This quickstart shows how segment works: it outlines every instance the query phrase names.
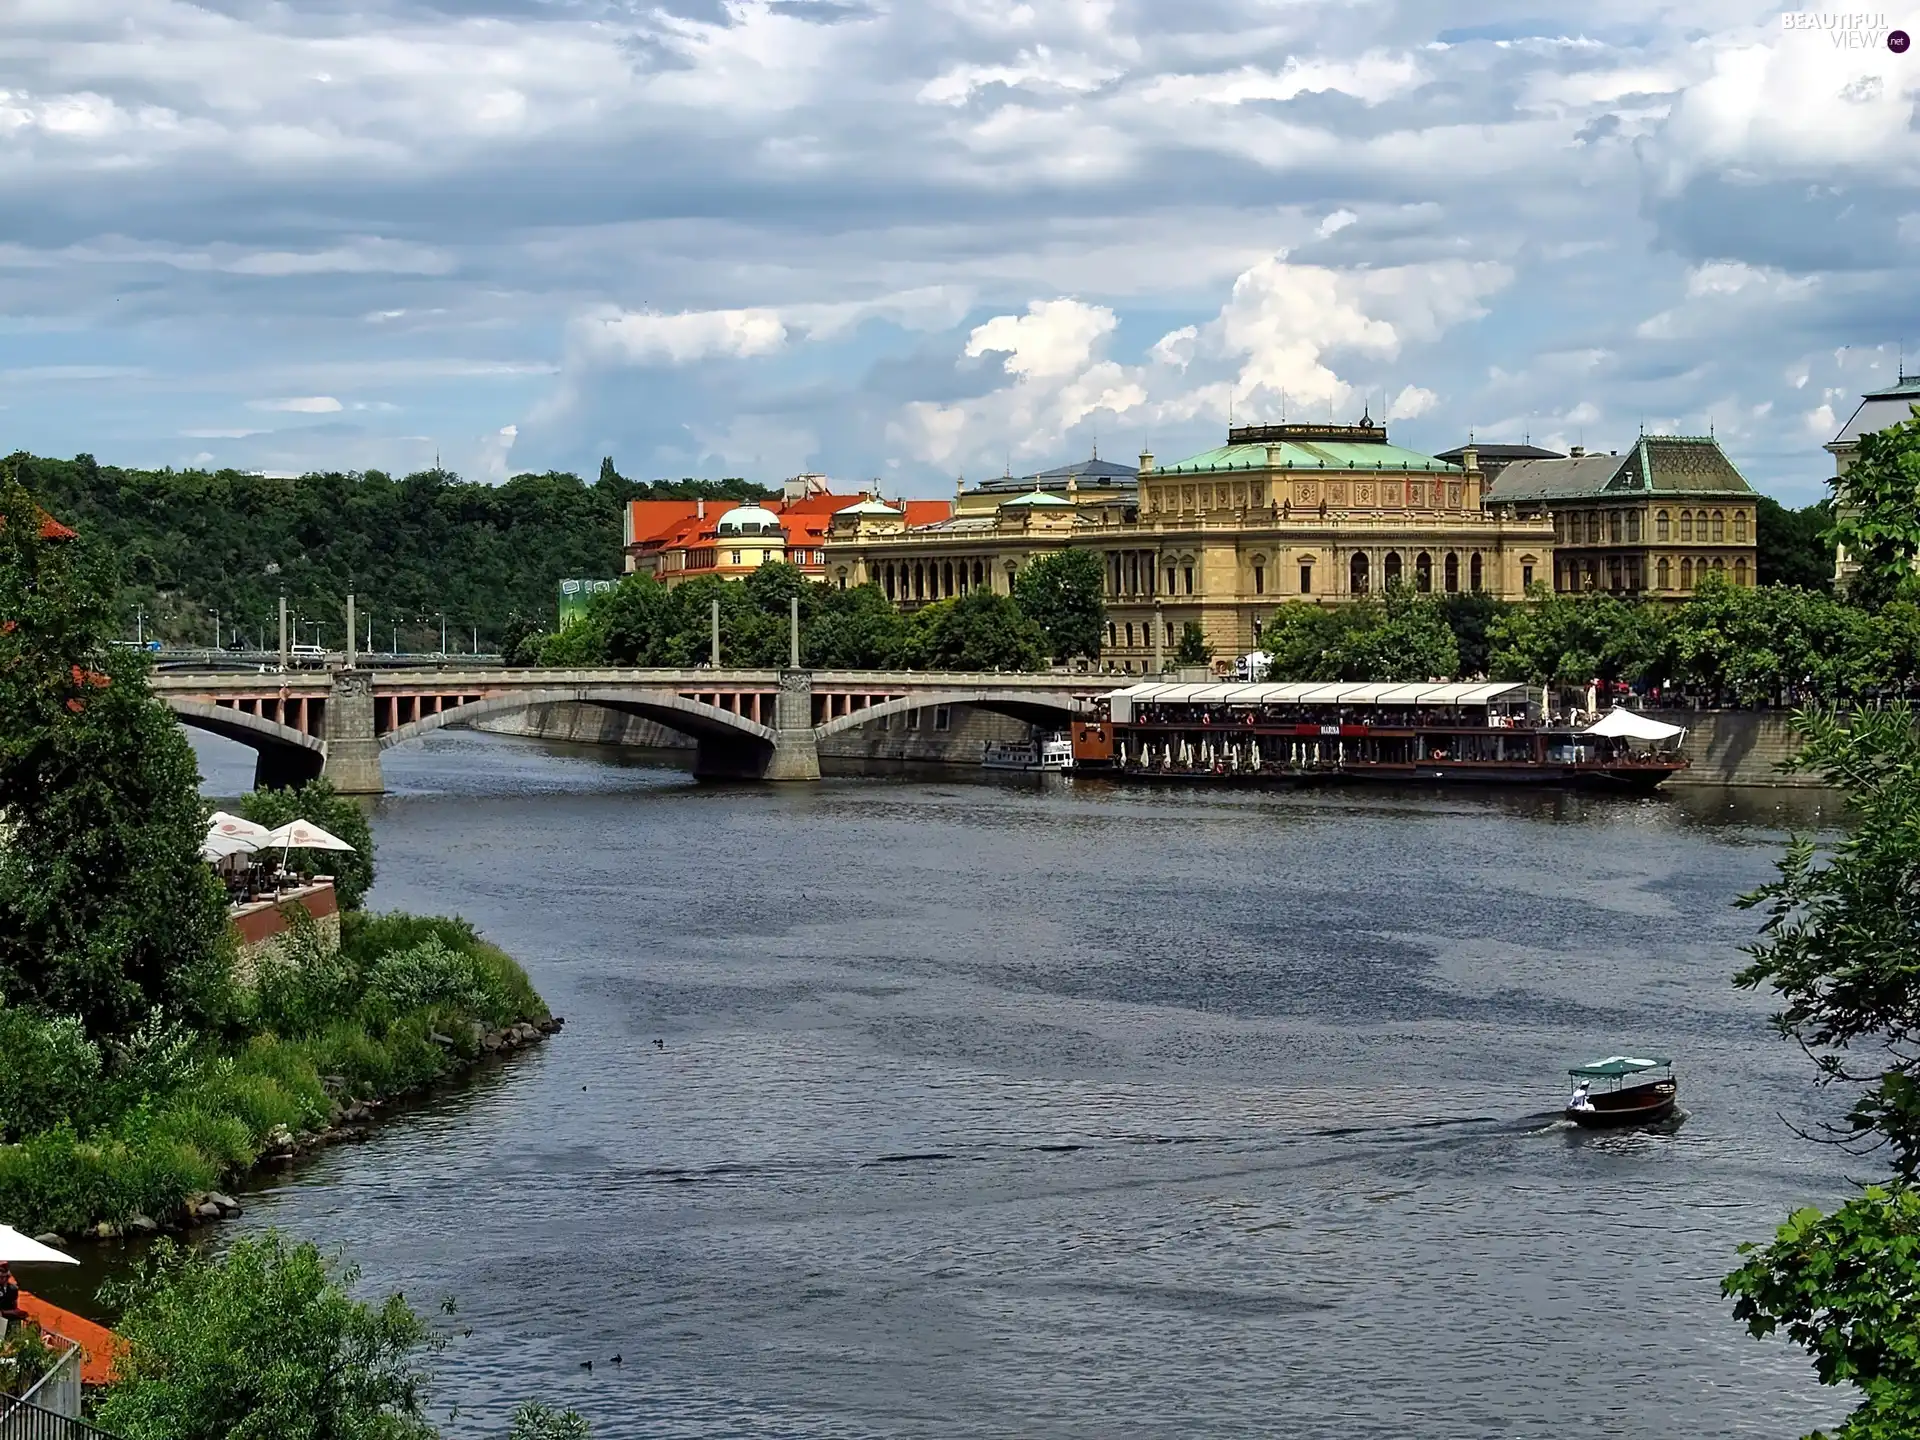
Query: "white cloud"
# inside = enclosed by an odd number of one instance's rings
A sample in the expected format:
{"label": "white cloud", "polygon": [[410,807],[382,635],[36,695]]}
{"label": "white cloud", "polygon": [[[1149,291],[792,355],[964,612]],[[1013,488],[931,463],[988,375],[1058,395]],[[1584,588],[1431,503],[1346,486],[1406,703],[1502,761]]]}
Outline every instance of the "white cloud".
{"label": "white cloud", "polygon": [[1393,398],[1383,418],[1388,421],[1407,419],[1416,419],[1430,412],[1438,402],[1438,396],[1431,390],[1410,384],[1406,386]]}
{"label": "white cloud", "polygon": [[574,327],[589,355],[604,360],[621,360],[631,363],[681,366],[716,357],[741,358],[773,354],[784,347],[789,334],[777,311],[769,309],[740,309],[660,314],[604,309],[577,319]]}
{"label": "white cloud", "polygon": [[1006,354],[1002,366],[1007,373],[1031,379],[1055,379],[1083,370],[1095,347],[1113,331],[1117,322],[1113,310],[1070,299],[1031,302],[1025,315],[999,315],[974,328],[963,353],[973,359],[991,352]]}
{"label": "white cloud", "polygon": [[1315,233],[1321,238],[1328,238],[1358,221],[1358,215],[1351,210],[1343,208],[1330,213],[1317,225]]}
{"label": "white cloud", "polygon": [[343,408],[342,404],[337,398],[330,396],[308,396],[258,400],[250,402],[252,409],[307,414],[323,414],[340,412]]}

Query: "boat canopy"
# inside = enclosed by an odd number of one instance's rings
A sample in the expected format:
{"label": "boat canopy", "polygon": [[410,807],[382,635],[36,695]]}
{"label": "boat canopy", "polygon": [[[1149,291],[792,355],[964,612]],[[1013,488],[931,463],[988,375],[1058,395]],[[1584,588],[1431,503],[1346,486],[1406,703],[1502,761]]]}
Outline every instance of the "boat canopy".
{"label": "boat canopy", "polygon": [[1683,733],[1683,728],[1656,720],[1625,708],[1614,708],[1584,732],[1589,735],[1658,741],[1670,739]]}
{"label": "boat canopy", "polygon": [[1531,693],[1526,685],[1506,682],[1402,683],[1303,682],[1254,684],[1226,682],[1189,684],[1148,682],[1108,693],[1111,718],[1126,724],[1134,707],[1144,705],[1192,705],[1216,707],[1322,706],[1341,707],[1486,707],[1504,704],[1525,705]]}
{"label": "boat canopy", "polygon": [[1657,1057],[1637,1057],[1616,1055],[1569,1069],[1569,1075],[1578,1078],[1618,1078],[1650,1070],[1671,1066],[1671,1058]]}

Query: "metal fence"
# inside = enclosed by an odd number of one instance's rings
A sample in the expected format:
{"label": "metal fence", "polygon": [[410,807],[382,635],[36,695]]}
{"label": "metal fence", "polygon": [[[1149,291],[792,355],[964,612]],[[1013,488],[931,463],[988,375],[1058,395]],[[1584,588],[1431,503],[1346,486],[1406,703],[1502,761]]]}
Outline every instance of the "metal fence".
{"label": "metal fence", "polygon": [[0,1398],[0,1440],[119,1440],[114,1436],[75,1417],[60,1414],[29,1401],[10,1401]]}

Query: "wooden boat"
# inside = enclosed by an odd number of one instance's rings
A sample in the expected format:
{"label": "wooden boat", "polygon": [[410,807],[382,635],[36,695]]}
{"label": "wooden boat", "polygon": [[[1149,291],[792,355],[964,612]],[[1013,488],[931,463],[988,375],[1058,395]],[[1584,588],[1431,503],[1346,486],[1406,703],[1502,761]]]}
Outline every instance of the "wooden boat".
{"label": "wooden boat", "polygon": [[[1677,1083],[1670,1058],[1614,1055],[1569,1070],[1576,1087],[1564,1110],[1565,1118],[1583,1128],[1619,1128],[1652,1124],[1672,1118],[1677,1104]],[[1626,1085],[1625,1080],[1651,1073],[1653,1078]],[[1591,1088],[1595,1082],[1606,1082],[1608,1087],[1596,1092]]]}

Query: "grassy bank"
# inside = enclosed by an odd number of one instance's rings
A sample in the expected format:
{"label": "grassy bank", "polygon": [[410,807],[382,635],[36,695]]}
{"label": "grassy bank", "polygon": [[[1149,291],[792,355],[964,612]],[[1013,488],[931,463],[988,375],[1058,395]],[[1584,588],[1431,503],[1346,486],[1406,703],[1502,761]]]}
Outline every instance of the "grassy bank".
{"label": "grassy bank", "polygon": [[15,1141],[0,1146],[0,1220],[33,1233],[159,1227],[190,1223],[187,1201],[243,1175],[266,1155],[304,1148],[367,1102],[392,1098],[453,1075],[475,1062],[496,1032],[519,1023],[545,1027],[551,1017],[520,966],[461,920],[346,914],[338,953],[328,954],[312,931],[297,936],[286,957],[264,965],[251,984],[236,990],[230,1021],[214,1039],[156,1024],[104,1052],[75,1028],[0,1010],[0,1041],[14,1041],[0,1065],[0,1134]]}

